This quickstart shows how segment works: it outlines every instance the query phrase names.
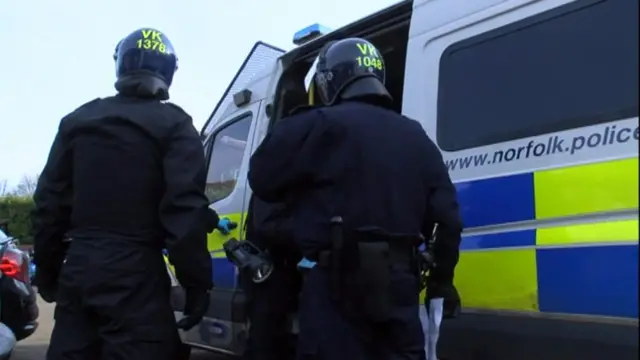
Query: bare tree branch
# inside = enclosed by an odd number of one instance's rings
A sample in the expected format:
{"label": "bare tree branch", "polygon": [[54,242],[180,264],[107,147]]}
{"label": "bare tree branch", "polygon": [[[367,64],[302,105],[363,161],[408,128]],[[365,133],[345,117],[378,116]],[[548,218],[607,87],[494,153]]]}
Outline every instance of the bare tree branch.
{"label": "bare tree branch", "polygon": [[1,180],[0,181],[0,197],[5,196],[8,194],[8,180],[4,179],[3,179]]}
{"label": "bare tree branch", "polygon": [[24,196],[30,196],[35,192],[39,176],[39,174],[35,175],[27,175],[23,175],[23,176],[13,192],[15,195]]}

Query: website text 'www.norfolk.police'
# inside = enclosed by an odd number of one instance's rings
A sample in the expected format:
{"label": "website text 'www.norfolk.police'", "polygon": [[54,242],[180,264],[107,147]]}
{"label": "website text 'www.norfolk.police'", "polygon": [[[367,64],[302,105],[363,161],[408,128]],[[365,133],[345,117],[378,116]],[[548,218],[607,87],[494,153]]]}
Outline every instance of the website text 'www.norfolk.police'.
{"label": "website text 'www.norfolk.police'", "polygon": [[492,153],[484,153],[450,159],[445,161],[449,171],[490,165],[499,163],[515,161],[535,157],[540,157],[563,153],[572,155],[581,150],[588,148],[593,148],[632,141],[638,141],[639,137],[639,128],[621,127],[614,125],[607,126],[602,130],[585,136],[581,135],[566,138],[556,135],[548,137],[546,141],[538,141],[532,140],[525,146],[507,148],[502,150],[498,150]]}

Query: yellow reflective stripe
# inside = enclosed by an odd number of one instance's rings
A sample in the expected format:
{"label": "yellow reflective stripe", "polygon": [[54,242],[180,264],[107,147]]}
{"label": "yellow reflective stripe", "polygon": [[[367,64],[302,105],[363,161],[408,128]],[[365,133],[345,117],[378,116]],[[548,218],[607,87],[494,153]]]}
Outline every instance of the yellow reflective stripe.
{"label": "yellow reflective stripe", "polygon": [[223,249],[223,243],[227,241],[232,237],[240,240],[240,235],[242,227],[243,213],[234,213],[232,214],[224,214],[220,215],[221,218],[226,217],[230,219],[233,222],[237,223],[238,227],[232,231],[229,235],[224,235],[217,230],[215,230],[207,235],[207,247],[213,258],[224,258],[225,256]]}
{"label": "yellow reflective stripe", "polygon": [[[237,222],[238,227],[230,232],[230,234],[226,235],[221,234],[217,229],[207,235],[207,246],[212,258],[225,258],[226,256],[223,250],[223,243],[233,237],[239,240],[243,224],[243,213],[234,213],[232,214],[224,214],[219,217],[227,217],[233,222]],[[167,256],[164,256],[165,263],[169,268],[174,275],[175,273],[174,267],[169,262]]]}
{"label": "yellow reflective stripe", "polygon": [[171,273],[175,275],[175,271],[174,266],[169,263],[169,261],[168,256],[164,255],[163,256],[164,260],[167,267],[170,269]]}
{"label": "yellow reflective stripe", "polygon": [[[454,282],[463,300],[463,306],[469,308],[478,308],[500,310],[538,311],[537,274],[536,254],[535,249],[520,249],[498,250],[482,252],[461,252],[460,260],[456,268]],[[425,299],[423,293],[420,300]]]}
{"label": "yellow reflective stripe", "polygon": [[315,105],[314,93],[315,89],[315,85],[313,80],[312,80],[309,86],[308,95],[308,105],[312,106]]}
{"label": "yellow reflective stripe", "polygon": [[638,208],[638,157],[620,160],[610,161],[564,168],[539,171],[534,173],[536,219],[544,219],[600,212]]}
{"label": "yellow reflective stripe", "polygon": [[619,242],[627,241],[632,242],[637,242],[639,238],[638,219],[606,222],[592,223],[546,228],[539,228],[536,232],[536,245],[570,245],[596,243]]}
{"label": "yellow reflective stripe", "polygon": [[[550,170],[538,171],[534,175],[536,219],[548,219],[594,213],[638,208],[638,158],[633,158]],[[456,272],[455,282],[466,307],[501,310],[538,311],[538,294],[536,248],[528,249],[505,249],[477,252],[462,252]],[[544,228],[536,229],[536,245],[565,245],[628,241],[633,242],[638,240],[638,220],[634,219]]]}
{"label": "yellow reflective stripe", "polygon": [[220,250],[214,252],[210,252],[210,256],[213,258],[226,258],[226,255],[224,251]]}

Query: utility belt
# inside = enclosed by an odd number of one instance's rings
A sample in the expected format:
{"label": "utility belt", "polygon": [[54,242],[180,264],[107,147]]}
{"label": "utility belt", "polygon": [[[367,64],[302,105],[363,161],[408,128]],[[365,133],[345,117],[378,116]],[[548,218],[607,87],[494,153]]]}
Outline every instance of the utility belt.
{"label": "utility belt", "polygon": [[165,246],[163,236],[148,235],[150,236],[130,236],[118,235],[101,230],[72,230],[65,238],[62,242],[69,244],[74,243],[78,244],[89,243],[95,243],[98,241],[108,241],[115,246],[129,246],[136,247],[136,249],[144,249],[161,251]]}
{"label": "utility belt", "polygon": [[392,299],[392,271],[405,271],[418,274],[420,270],[419,254],[417,248],[423,240],[421,235],[397,234],[388,233],[377,227],[364,227],[351,230],[344,229],[341,217],[334,217],[331,221],[331,249],[319,252],[317,262],[319,267],[326,269],[329,275],[329,283],[332,300],[348,315],[361,316],[372,322],[383,322],[390,318],[393,306]]}
{"label": "utility belt", "polygon": [[[410,247],[396,247],[390,243],[386,254],[388,263],[391,267],[400,269],[401,270],[415,271],[416,269],[420,270],[420,259],[416,253],[418,248]],[[327,250],[325,251],[321,251],[318,256],[318,265],[323,268],[330,268],[331,264],[331,251]]]}

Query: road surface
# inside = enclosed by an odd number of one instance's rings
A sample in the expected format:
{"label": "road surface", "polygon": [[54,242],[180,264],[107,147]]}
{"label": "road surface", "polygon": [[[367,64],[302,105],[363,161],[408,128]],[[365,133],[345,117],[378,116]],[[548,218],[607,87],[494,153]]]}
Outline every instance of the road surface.
{"label": "road surface", "polygon": [[[44,360],[53,324],[53,305],[44,303],[38,298],[40,311],[39,322],[39,326],[36,332],[31,336],[23,341],[19,342],[10,360]],[[230,358],[200,351],[192,353],[191,360],[233,360]]]}

